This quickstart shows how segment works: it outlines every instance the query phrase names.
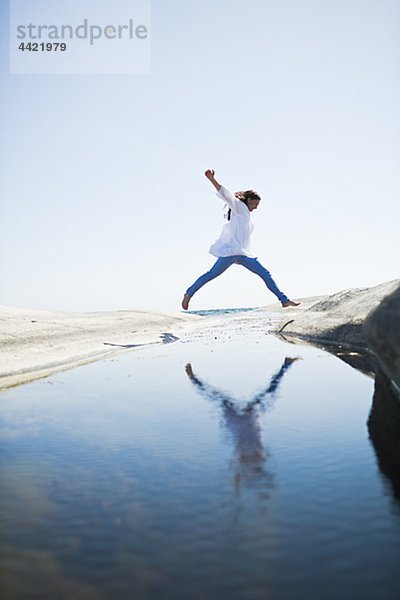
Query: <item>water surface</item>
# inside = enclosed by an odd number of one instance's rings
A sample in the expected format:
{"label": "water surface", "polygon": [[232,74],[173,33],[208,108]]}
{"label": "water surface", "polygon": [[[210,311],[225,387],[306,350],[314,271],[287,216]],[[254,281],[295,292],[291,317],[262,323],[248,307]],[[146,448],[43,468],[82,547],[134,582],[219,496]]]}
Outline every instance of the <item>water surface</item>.
{"label": "water surface", "polygon": [[223,326],[184,338],[176,343],[138,350],[7,391],[0,396],[1,452],[1,574],[4,598],[267,599],[399,599],[400,517],[396,467],[398,432],[391,432],[391,449],[386,446],[385,405],[375,393],[375,409],[371,414],[374,381],[333,356],[315,348],[293,345],[273,338],[251,320],[235,325],[228,318]]}

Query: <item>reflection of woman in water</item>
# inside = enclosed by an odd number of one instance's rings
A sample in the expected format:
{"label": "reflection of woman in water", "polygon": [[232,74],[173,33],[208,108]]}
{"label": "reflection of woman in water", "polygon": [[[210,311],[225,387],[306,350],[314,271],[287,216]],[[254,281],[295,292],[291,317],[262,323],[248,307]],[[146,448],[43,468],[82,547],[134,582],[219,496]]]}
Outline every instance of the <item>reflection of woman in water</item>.
{"label": "reflection of woman in water", "polygon": [[271,379],[267,387],[252,398],[243,409],[238,408],[229,396],[225,393],[204,382],[194,375],[191,364],[187,364],[185,369],[189,378],[199,392],[209,400],[218,403],[221,409],[225,429],[230,433],[234,443],[237,462],[235,479],[238,486],[243,477],[247,483],[263,481],[271,484],[272,476],[263,469],[266,458],[266,452],[263,445],[261,425],[259,419],[261,409],[265,410],[273,404],[267,402],[268,397],[273,397],[284,375],[289,368],[298,358],[292,358],[286,357],[280,369]]}
{"label": "reflection of woman in water", "polygon": [[211,246],[210,253],[218,258],[211,270],[201,276],[189,287],[184,295],[182,302],[183,309],[187,310],[192,296],[205,284],[220,275],[234,263],[241,265],[261,277],[268,288],[278,299],[284,308],[298,305],[299,303],[293,302],[279,289],[266,268],[262,266],[252,252],[250,246],[251,234],[254,226],[251,220],[250,213],[257,208],[261,199],[257,192],[250,190],[233,193],[215,180],[215,170],[208,169],[205,174],[217,191],[217,195],[227,204],[229,208],[227,217],[229,222],[224,225],[220,238]]}

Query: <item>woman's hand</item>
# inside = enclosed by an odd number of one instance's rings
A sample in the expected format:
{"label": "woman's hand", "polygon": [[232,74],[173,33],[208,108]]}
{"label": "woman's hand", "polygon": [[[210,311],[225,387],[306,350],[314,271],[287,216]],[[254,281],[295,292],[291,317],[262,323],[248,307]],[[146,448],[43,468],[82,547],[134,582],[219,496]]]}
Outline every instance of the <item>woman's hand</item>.
{"label": "woman's hand", "polygon": [[211,169],[207,169],[204,174],[206,174],[205,175],[213,185],[218,192],[220,191],[221,186],[222,185],[218,183],[215,178],[215,170]]}

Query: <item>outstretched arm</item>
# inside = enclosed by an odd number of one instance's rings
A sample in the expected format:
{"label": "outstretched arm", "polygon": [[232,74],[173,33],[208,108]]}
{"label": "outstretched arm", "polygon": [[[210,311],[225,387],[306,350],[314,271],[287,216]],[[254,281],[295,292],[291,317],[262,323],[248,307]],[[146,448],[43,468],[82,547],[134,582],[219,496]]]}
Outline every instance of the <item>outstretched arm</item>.
{"label": "outstretched arm", "polygon": [[229,396],[223,392],[204,382],[194,375],[191,364],[189,362],[185,368],[186,373],[193,384],[195,385],[199,392],[209,400],[215,401],[222,404],[230,404],[231,400]]}
{"label": "outstretched arm", "polygon": [[255,395],[252,401],[248,403],[247,408],[262,404],[265,398],[269,395],[273,396],[277,390],[280,383],[284,375],[293,363],[301,359],[298,357],[286,357],[279,371],[272,377],[268,387],[264,390]]}
{"label": "outstretched arm", "polygon": [[215,172],[212,168],[205,171],[205,175],[213,185],[217,192],[217,196],[223,200],[234,212],[239,214],[243,214],[243,210],[247,212],[247,208],[245,206],[241,201],[237,199],[233,193],[223,185],[220,184],[215,178]]}
{"label": "outstretched arm", "polygon": [[206,178],[210,181],[217,191],[218,192],[219,192],[221,188],[221,184],[215,179],[215,171],[212,169],[207,169],[205,172],[205,174]]}

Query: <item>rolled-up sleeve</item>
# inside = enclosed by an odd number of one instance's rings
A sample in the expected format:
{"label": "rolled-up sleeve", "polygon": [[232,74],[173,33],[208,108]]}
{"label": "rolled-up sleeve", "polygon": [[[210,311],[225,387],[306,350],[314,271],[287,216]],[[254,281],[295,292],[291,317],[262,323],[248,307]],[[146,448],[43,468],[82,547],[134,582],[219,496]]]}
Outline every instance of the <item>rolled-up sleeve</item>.
{"label": "rolled-up sleeve", "polygon": [[237,199],[234,195],[229,189],[222,185],[221,186],[220,190],[215,194],[220,198],[237,214],[241,214],[245,205],[241,201]]}

